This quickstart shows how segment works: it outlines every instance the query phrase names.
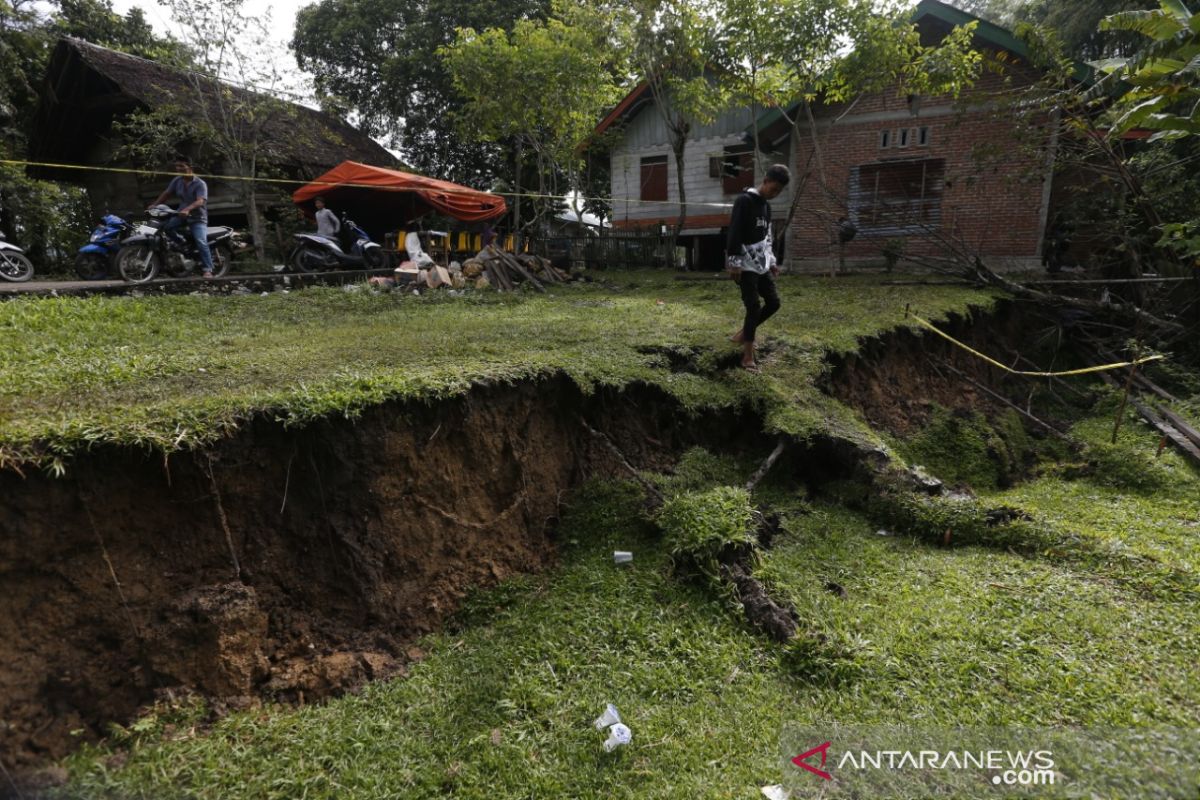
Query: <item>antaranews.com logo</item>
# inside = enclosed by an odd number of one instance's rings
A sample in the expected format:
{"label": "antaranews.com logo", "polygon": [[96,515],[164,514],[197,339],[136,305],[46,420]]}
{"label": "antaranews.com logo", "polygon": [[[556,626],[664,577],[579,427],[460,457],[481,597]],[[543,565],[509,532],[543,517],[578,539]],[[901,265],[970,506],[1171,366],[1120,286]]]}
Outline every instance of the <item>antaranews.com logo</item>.
{"label": "antaranews.com logo", "polygon": [[965,729],[923,729],[912,726],[791,726],[784,732],[784,783],[793,798],[869,797],[879,800],[932,796],[974,798],[1040,797],[1151,798],[1195,800],[1200,797],[1200,731],[1174,728],[1141,729],[1128,731],[1009,728]]}
{"label": "antaranews.com logo", "polygon": [[[835,767],[840,772],[848,769],[857,770],[988,770],[993,785],[1020,786],[1054,785],[1056,777],[1055,766],[1052,752],[1047,750],[1027,751],[961,751],[862,750],[844,752]],[[824,780],[832,780],[834,775],[824,770],[832,743],[827,741],[792,758],[792,763]],[[814,767],[808,760],[819,755],[821,768]]]}

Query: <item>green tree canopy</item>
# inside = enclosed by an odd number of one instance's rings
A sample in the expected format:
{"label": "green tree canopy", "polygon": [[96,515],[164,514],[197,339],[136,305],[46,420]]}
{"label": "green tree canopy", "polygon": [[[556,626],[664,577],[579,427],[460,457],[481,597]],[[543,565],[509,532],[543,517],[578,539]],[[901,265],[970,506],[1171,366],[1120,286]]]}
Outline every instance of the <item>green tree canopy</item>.
{"label": "green tree canopy", "polygon": [[505,155],[495,142],[469,140],[457,134],[454,112],[463,107],[467,99],[455,89],[450,72],[436,51],[454,40],[458,28],[509,30],[517,20],[545,18],[548,8],[547,0],[485,0],[467,4],[452,0],[319,0],[299,10],[292,47],[300,68],[312,74],[319,92],[336,97],[335,104],[351,110],[357,123],[371,135],[387,137],[391,145],[401,150],[405,160],[419,170],[483,188],[504,171]]}

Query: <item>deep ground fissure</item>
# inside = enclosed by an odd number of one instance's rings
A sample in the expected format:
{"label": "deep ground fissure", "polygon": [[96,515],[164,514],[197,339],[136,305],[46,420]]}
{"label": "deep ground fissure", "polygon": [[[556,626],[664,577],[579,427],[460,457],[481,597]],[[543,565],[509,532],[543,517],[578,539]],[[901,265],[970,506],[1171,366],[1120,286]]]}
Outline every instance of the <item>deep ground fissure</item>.
{"label": "deep ground fissure", "polygon": [[[20,771],[62,757],[81,742],[102,738],[110,722],[126,723],[152,702],[201,694],[215,711],[253,706],[265,700],[306,703],[406,672],[406,663],[423,656],[414,643],[455,611],[468,591],[553,564],[557,517],[565,494],[593,476],[628,477],[627,467],[592,433],[599,430],[637,469],[667,471],[690,446],[761,458],[776,443],[749,407],[688,414],[666,392],[646,384],[585,394],[564,375],[531,383],[477,387],[461,398],[431,404],[391,403],[368,409],[355,419],[336,418],[292,430],[263,417],[206,451],[170,454],[106,446],[76,456],[64,477],[0,473],[0,741],[0,759]],[[987,405],[930,368],[930,356],[955,358],[946,345],[894,331],[831,363],[827,389],[876,425],[901,434],[922,421],[912,397]],[[809,486],[854,475],[864,452],[839,438],[820,437],[793,445],[775,469]],[[994,342],[1019,335],[1020,321],[1003,307],[994,317],[978,314],[952,321],[955,334]],[[681,369],[694,368],[695,354],[681,354]],[[995,378],[964,362],[982,381]]]}

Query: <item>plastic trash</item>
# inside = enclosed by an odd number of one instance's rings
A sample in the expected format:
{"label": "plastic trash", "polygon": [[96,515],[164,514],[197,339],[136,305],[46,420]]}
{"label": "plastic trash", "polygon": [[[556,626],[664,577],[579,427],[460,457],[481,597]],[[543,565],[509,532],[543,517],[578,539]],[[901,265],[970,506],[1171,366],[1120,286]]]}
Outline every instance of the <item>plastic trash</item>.
{"label": "plastic trash", "polygon": [[761,787],[760,792],[769,800],[790,800],[790,791],[786,789],[781,785],[775,784]]}
{"label": "plastic trash", "polygon": [[613,555],[614,563],[619,564],[628,563],[632,561],[633,556],[632,552],[626,551],[614,551]]}
{"label": "plastic trash", "polygon": [[628,744],[631,740],[632,736],[630,729],[623,724],[617,723],[612,726],[610,730],[610,736],[604,743],[604,748],[606,752],[610,752],[620,746]]}
{"label": "plastic trash", "polygon": [[408,233],[405,238],[405,249],[411,262],[418,268],[434,266],[434,260],[426,253],[423,250],[418,233],[414,231]]}
{"label": "plastic trash", "polygon": [[885,529],[880,529],[876,531],[876,535],[881,536],[892,536],[891,532]]}
{"label": "plastic trash", "polygon": [[594,721],[594,726],[598,731],[602,731],[610,726],[622,722],[616,707],[610,703],[606,705],[606,709],[604,713]]}

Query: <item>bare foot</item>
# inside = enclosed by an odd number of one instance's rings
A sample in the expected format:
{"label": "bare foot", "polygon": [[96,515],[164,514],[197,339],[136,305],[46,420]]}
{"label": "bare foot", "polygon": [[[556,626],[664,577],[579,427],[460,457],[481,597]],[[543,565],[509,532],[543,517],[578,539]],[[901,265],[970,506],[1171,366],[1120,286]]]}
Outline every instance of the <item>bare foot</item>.
{"label": "bare foot", "polygon": [[753,374],[758,374],[761,372],[760,368],[758,364],[754,362],[750,362],[748,363],[744,362],[740,364],[741,369],[742,369]]}
{"label": "bare foot", "polygon": [[734,335],[730,337],[730,341],[736,343],[740,344],[744,342],[744,337],[743,330],[739,329]]}

